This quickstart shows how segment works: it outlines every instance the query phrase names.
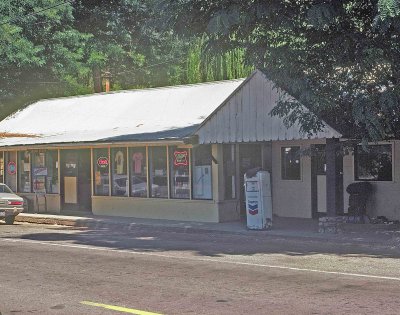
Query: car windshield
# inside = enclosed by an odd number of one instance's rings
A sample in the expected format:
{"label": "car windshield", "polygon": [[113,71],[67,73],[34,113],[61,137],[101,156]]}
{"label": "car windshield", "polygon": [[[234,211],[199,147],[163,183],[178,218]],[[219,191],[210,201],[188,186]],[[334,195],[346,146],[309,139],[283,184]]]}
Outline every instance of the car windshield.
{"label": "car windshield", "polygon": [[4,184],[0,184],[0,193],[13,193],[11,189],[6,185]]}

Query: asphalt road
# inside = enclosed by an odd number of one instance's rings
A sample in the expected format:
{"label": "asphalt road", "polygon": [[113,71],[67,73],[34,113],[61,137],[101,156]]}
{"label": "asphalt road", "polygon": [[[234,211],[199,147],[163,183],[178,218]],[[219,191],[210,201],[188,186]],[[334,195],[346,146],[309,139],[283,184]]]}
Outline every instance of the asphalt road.
{"label": "asphalt road", "polygon": [[0,315],[17,314],[122,314],[126,313],[143,315],[162,314],[400,314],[400,250],[392,248],[380,248],[367,245],[336,244],[323,241],[309,241],[271,237],[259,237],[256,232],[250,236],[243,235],[178,233],[165,230],[143,227],[129,233],[113,230],[96,230],[26,224],[7,226],[0,223]]}

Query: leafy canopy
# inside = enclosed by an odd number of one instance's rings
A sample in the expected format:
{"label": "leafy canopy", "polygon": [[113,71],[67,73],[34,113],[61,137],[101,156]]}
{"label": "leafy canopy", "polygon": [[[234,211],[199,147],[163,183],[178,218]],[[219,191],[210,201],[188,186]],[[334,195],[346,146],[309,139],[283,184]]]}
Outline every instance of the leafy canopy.
{"label": "leafy canopy", "polygon": [[[311,133],[320,130],[322,118],[346,136],[371,141],[400,137],[400,40],[400,22],[399,18],[400,4],[399,0],[345,0],[341,1],[299,0],[255,0],[249,1],[229,0],[164,0],[159,4],[165,14],[159,20],[160,25],[172,27],[182,35],[206,32],[210,39],[209,47],[216,47],[229,50],[233,47],[243,47],[247,53],[246,57],[247,63],[264,70],[269,77],[298,101],[281,101],[271,114],[284,117],[287,125],[301,122],[303,131]],[[306,110],[300,104],[304,104],[310,110]]]}

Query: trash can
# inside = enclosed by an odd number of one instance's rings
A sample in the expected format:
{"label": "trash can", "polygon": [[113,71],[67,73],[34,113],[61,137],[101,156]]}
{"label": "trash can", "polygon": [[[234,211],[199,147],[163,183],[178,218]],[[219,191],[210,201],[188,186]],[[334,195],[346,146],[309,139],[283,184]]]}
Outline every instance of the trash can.
{"label": "trash can", "polygon": [[369,197],[372,192],[372,185],[368,182],[356,182],[358,183],[353,183],[347,186],[346,190],[349,195],[349,202],[348,213],[349,217],[354,217],[356,222],[364,223],[366,215],[366,207],[367,201]]}

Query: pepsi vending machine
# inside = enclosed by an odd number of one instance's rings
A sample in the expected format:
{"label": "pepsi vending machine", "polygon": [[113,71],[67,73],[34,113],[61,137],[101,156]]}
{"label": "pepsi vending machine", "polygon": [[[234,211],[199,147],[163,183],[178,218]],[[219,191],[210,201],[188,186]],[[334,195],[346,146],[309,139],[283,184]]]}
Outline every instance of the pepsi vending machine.
{"label": "pepsi vending machine", "polygon": [[272,199],[271,190],[270,173],[267,171],[259,171],[252,177],[247,177],[245,173],[244,177],[245,187],[246,205],[247,227],[251,229],[259,230],[264,229],[269,229],[272,225]]}

